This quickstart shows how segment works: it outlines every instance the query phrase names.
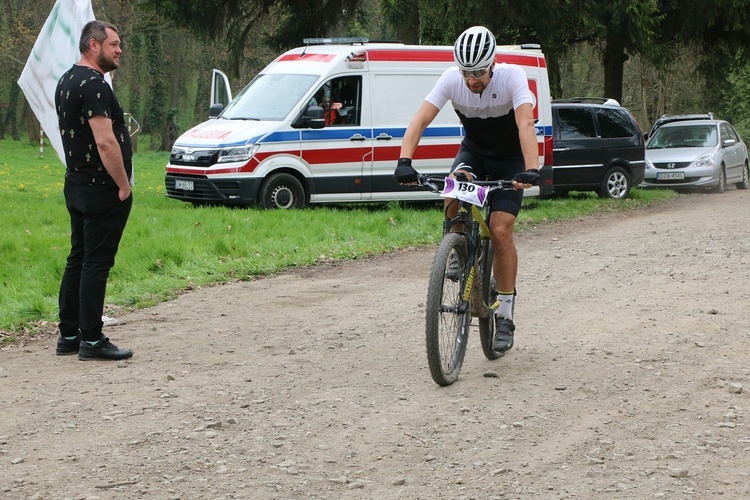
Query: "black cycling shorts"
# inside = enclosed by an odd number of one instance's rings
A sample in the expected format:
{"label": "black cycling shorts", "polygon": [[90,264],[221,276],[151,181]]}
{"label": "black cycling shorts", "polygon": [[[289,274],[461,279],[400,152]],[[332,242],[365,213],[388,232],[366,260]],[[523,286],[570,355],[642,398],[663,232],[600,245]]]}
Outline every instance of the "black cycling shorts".
{"label": "black cycling shorts", "polygon": [[[525,163],[522,158],[514,159],[502,159],[480,154],[466,147],[462,144],[451,168],[451,173],[457,169],[468,172],[474,176],[476,180],[512,180],[515,174],[525,170]],[[492,193],[491,211],[498,211],[517,216],[520,210],[523,197],[523,190],[499,190]]]}

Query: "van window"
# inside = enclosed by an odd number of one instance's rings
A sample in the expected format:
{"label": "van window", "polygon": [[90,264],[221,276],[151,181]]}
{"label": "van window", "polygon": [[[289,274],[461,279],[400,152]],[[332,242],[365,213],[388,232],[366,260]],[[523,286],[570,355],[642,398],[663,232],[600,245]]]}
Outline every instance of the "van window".
{"label": "van window", "polygon": [[259,74],[249,83],[219,116],[225,119],[273,121],[280,121],[284,119],[318,78],[318,75],[288,74]]}
{"label": "van window", "polygon": [[619,109],[613,109],[597,108],[595,111],[598,119],[602,138],[612,138],[633,137],[636,133],[631,120],[626,111]]}
{"label": "van window", "polygon": [[557,131],[560,135],[560,139],[564,140],[569,139],[596,138],[597,136],[591,112],[588,108],[582,107],[569,108],[561,107],[557,109],[558,115]]}
{"label": "van window", "polygon": [[361,125],[361,112],[362,80],[361,76],[348,76],[333,79],[326,82],[315,92],[308,105],[317,105],[323,107],[326,126],[353,125]]}

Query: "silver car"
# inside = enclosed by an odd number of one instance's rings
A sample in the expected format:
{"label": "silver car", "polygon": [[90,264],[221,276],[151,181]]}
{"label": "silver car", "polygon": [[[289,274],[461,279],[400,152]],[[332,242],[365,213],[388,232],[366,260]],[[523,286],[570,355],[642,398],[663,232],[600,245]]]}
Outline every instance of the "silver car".
{"label": "silver car", "polygon": [[692,120],[664,124],[648,140],[645,153],[646,163],[645,178],[639,187],[666,187],[678,189],[697,188],[710,188],[717,192],[723,192],[728,184],[735,184],[738,189],[747,189],[750,170],[746,145],[731,124],[722,120]]}

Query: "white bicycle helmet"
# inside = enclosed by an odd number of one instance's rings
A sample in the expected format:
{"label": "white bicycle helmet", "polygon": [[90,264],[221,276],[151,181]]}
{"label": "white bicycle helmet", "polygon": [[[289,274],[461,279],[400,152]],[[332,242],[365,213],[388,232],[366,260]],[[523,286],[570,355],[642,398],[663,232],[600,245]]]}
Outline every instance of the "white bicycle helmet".
{"label": "white bicycle helmet", "polygon": [[464,31],[457,39],[454,45],[454,59],[460,70],[471,71],[482,69],[487,67],[495,61],[496,43],[494,35],[486,28],[482,26],[474,26]]}

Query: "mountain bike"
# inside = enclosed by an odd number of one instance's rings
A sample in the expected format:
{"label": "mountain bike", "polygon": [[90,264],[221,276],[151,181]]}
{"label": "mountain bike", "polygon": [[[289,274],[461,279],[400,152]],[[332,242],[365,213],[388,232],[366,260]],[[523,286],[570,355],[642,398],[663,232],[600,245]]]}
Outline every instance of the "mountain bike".
{"label": "mountain bike", "polygon": [[494,312],[499,305],[493,270],[493,252],[489,228],[489,201],[494,191],[514,189],[511,180],[489,181],[470,181],[465,177],[456,179],[439,176],[419,174],[418,185],[442,196],[455,198],[459,208],[456,217],[443,221],[443,237],[435,256],[429,277],[426,306],[426,345],[429,368],[433,381],[442,386],[447,386],[457,380],[464,359],[472,317],[478,318],[480,340],[484,356],[492,361],[504,355],[492,349],[494,331]]}

